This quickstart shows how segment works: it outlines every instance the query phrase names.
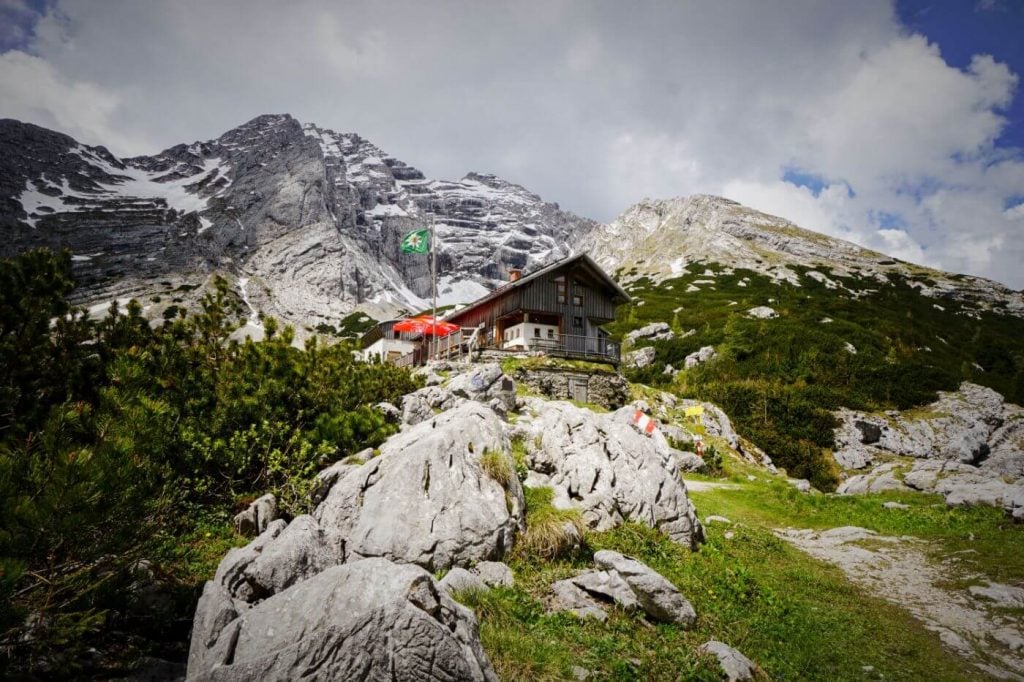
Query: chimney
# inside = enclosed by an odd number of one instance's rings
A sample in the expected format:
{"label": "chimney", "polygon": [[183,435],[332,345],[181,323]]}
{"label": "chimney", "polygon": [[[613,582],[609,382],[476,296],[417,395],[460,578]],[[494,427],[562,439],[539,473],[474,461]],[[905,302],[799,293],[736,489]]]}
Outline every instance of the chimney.
{"label": "chimney", "polygon": [[509,270],[509,281],[512,282],[518,281],[522,276],[522,270],[514,268]]}

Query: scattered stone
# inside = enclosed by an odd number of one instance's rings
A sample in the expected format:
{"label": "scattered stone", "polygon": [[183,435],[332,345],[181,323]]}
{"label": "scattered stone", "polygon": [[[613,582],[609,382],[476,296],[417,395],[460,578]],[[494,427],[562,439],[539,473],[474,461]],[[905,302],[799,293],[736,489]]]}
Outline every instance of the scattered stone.
{"label": "scattered stone", "polygon": [[669,324],[662,322],[655,322],[628,333],[626,335],[625,340],[628,345],[635,344],[638,340],[645,339],[654,341],[659,340],[668,340],[673,338],[674,334],[671,329]]}
{"label": "scattered stone", "polygon": [[903,510],[910,509],[910,505],[893,501],[889,501],[882,504],[883,508],[888,509],[892,509]]}
{"label": "scattered stone", "polygon": [[988,582],[985,586],[976,585],[968,588],[969,593],[974,596],[983,598],[994,602],[997,606],[1009,608],[1024,608],[1024,588],[992,582]]}
{"label": "scattered stone", "polygon": [[252,502],[246,509],[235,516],[234,521],[235,531],[241,535],[249,537],[253,537],[265,531],[270,522],[277,518],[277,503],[274,495],[268,493]]}
{"label": "scattered stone", "polygon": [[677,466],[680,471],[690,473],[703,471],[707,469],[707,464],[704,459],[694,453],[686,451],[673,450],[672,454]]}
{"label": "scattered stone", "polygon": [[809,481],[805,479],[786,479],[787,483],[794,487],[799,491],[805,493],[811,493],[812,487]]}
{"label": "scattered stone", "polygon": [[460,591],[467,590],[488,591],[488,587],[481,578],[467,570],[460,567],[455,567],[450,570],[438,584],[451,594]]}
{"label": "scattered stone", "polygon": [[735,532],[730,530],[731,531],[726,531],[723,535],[723,536],[726,540],[730,540],[735,538]]}
{"label": "scattered stone", "polygon": [[607,619],[607,613],[601,608],[600,604],[570,579],[554,582],[551,587],[551,610],[556,611],[566,611],[582,618],[591,617],[603,622]]}
{"label": "scattered stone", "polygon": [[730,682],[742,682],[755,679],[757,667],[754,663],[737,650],[717,640],[710,640],[697,649],[702,653],[716,656],[724,677]]}
{"label": "scattered stone", "polygon": [[644,564],[632,558],[610,550],[600,550],[594,556],[594,560],[598,567],[615,572],[630,586],[643,610],[656,621],[675,623],[685,628],[691,627],[696,620],[696,614],[690,602],[683,597],[675,586],[662,576]]}
{"label": "scattered stone", "polygon": [[773,308],[766,306],[760,306],[749,309],[746,314],[750,317],[758,319],[773,319],[779,316],[777,312]]}
{"label": "scattered stone", "polygon": [[612,601],[628,611],[636,611],[641,610],[641,605],[629,584],[615,571],[590,571],[570,579],[574,584],[593,596],[597,596]]}
{"label": "scattered stone", "polygon": [[485,584],[491,587],[512,587],[514,584],[514,576],[510,567],[503,562],[489,561],[485,561],[477,563],[473,570]]}
{"label": "scattered stone", "polygon": [[582,682],[590,677],[591,671],[587,669],[580,666],[573,666],[571,670],[574,679],[580,682]]}
{"label": "scattered stone", "polygon": [[704,519],[704,524],[717,523],[721,523],[732,524],[731,520],[726,517],[718,515],[710,515]]}
{"label": "scattered stone", "polygon": [[686,356],[684,360],[684,369],[690,369],[713,359],[718,356],[713,346],[706,346],[701,348],[697,351]]}
{"label": "scattered stone", "polygon": [[653,363],[656,355],[655,347],[649,346],[627,353],[625,357],[625,363],[627,367],[636,368],[643,368]]}

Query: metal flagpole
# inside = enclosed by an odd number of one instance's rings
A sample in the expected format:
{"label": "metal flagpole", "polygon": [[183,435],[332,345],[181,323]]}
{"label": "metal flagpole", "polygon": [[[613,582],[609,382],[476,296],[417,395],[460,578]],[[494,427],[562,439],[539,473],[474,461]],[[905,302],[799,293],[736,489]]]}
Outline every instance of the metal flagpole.
{"label": "metal flagpole", "polygon": [[430,235],[431,243],[431,266],[432,288],[432,315],[433,333],[431,337],[431,344],[433,348],[431,355],[436,359],[437,345],[437,326],[436,313],[437,309],[436,302],[436,250],[435,227],[435,216],[432,211],[431,218],[431,231]]}

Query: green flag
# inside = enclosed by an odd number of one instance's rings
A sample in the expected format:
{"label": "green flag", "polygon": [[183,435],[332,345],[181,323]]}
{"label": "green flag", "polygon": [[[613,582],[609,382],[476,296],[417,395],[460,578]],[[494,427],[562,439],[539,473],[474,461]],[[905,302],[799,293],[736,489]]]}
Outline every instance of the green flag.
{"label": "green flag", "polygon": [[424,229],[408,233],[401,242],[400,251],[404,253],[427,253],[429,248],[429,230]]}

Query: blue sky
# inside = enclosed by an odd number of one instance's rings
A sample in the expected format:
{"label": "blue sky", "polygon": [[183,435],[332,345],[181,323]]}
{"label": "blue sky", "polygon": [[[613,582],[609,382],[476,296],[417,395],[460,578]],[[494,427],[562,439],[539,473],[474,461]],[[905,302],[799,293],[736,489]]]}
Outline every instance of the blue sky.
{"label": "blue sky", "polygon": [[470,171],[494,172],[580,214],[608,222],[638,200],[704,193],[721,195],[816,230],[917,263],[993,278],[1024,289],[1024,94],[1024,0],[900,0],[623,3],[619,0],[519,0],[513,3],[468,3],[463,0],[291,0],[0,0],[0,114],[54,128],[124,156],[151,153],[181,142],[213,138],[261,113],[285,113],[338,131],[355,131],[434,178],[457,178]]}
{"label": "blue sky", "polygon": [[[898,18],[908,30],[922,34],[938,44],[947,63],[961,69],[967,68],[974,54],[986,53],[1007,64],[1016,74],[1024,74],[1024,2],[1016,0],[902,0],[897,5]],[[1001,146],[1024,149],[1024,98],[1018,89],[1017,95],[1005,112],[1010,123],[996,143]]]}

